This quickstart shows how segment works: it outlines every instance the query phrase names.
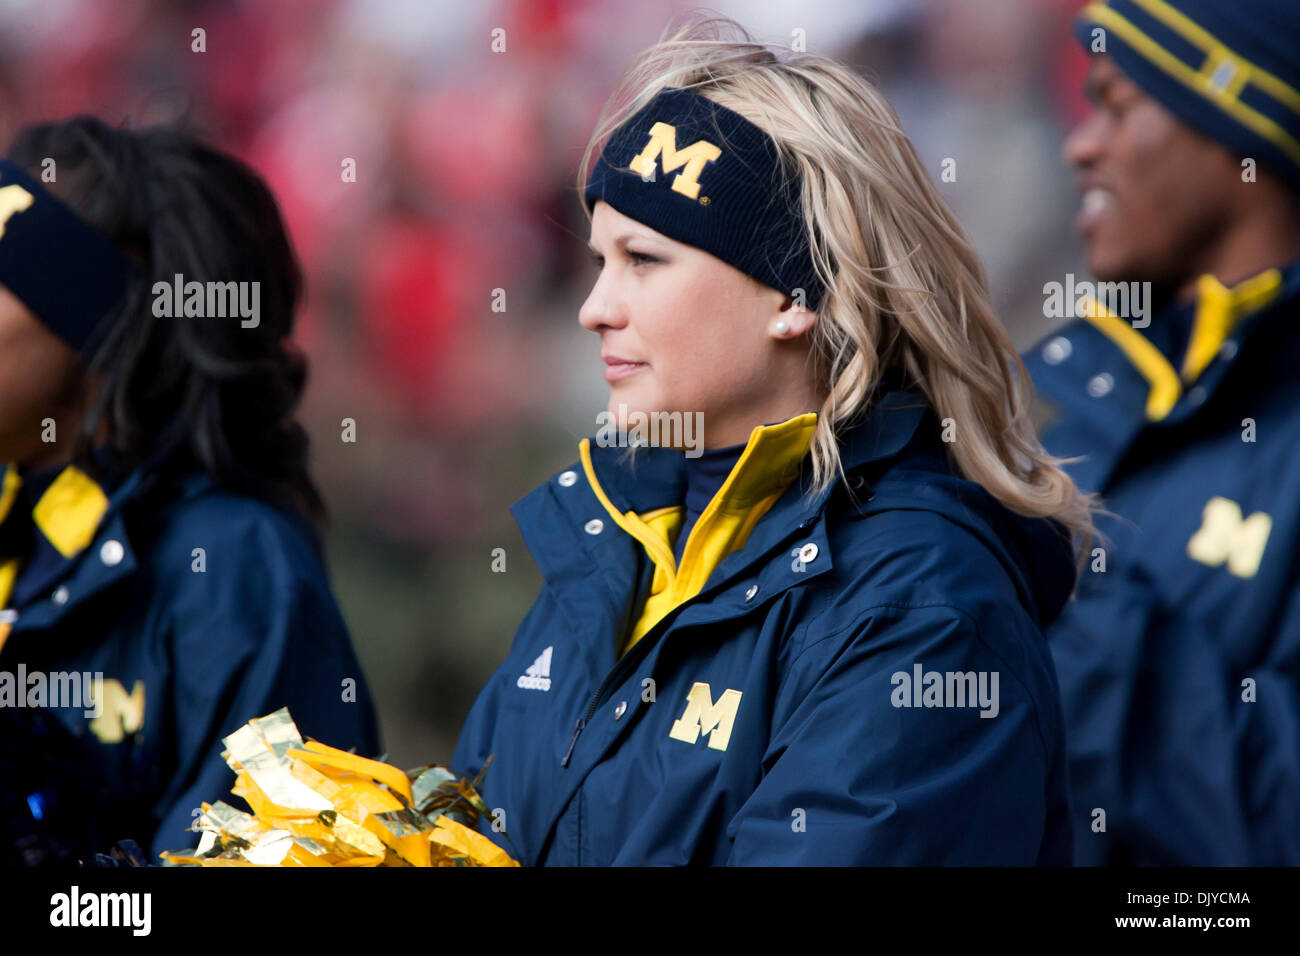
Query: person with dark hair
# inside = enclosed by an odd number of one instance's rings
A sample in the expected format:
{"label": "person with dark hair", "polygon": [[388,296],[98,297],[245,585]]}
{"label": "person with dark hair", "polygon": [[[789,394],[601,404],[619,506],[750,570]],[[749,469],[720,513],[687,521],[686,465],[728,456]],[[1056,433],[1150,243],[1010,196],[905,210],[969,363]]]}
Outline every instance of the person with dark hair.
{"label": "person with dark hair", "polygon": [[234,776],[221,758],[222,739],[248,721],[287,706],[303,733],[372,756],[381,747],[373,703],[329,583],[317,529],[326,512],[308,468],[308,435],[293,416],[305,384],[306,362],[289,341],[301,292],[301,273],[272,194],[251,168],[171,125],[131,130],[82,117],[23,128],[0,164],[0,461],[7,462],[0,485],[0,814],[0,862],[31,864],[83,861],[125,838],[146,845],[149,857],[196,843],[188,829],[201,803],[228,800]]}
{"label": "person with dark hair", "polygon": [[1066,714],[1076,863],[1097,865],[1300,865],[1300,376],[1300,339],[1295,326],[1300,303],[1300,7],[1289,0],[1109,0],[1084,7],[1075,34],[1092,56],[1085,88],[1097,108],[1072,131],[1064,146],[1083,193],[1078,222],[1098,290],[1148,287],[1146,315],[1134,315],[1117,292],[1038,345],[1025,360],[1039,393],[1045,445],[1053,454],[1075,457],[1069,471],[1082,489],[1101,495],[1109,512],[1099,523],[1109,542],[1094,553],[1076,594],[1048,633]]}

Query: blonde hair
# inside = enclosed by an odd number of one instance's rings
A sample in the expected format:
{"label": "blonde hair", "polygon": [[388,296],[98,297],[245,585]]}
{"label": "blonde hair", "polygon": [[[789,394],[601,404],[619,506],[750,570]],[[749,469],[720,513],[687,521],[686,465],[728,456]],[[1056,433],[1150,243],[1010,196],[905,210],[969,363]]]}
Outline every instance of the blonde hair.
{"label": "blonde hair", "polygon": [[830,58],[758,44],[743,27],[728,18],[690,13],[679,27],[670,22],[658,43],[638,55],[624,71],[601,114],[580,164],[577,195],[583,194],[594,156],[614,130],[665,87],[687,88],[747,118],[775,140],[785,172],[801,181],[801,202],[815,267],[826,290],[811,333],[811,355],[818,380],[828,392],[810,448],[814,496],[843,474],[837,434],[864,414],[883,369],[900,365],[923,390],[939,420],[952,419],[958,432],[950,450],[960,471],[1017,514],[1058,520],[1071,534],[1080,560],[1091,545],[1093,498],[1083,494],[1039,441],[1027,410],[1033,386],[1013,344],[991,308],[981,262],[925,170],[887,100],[866,79]]}

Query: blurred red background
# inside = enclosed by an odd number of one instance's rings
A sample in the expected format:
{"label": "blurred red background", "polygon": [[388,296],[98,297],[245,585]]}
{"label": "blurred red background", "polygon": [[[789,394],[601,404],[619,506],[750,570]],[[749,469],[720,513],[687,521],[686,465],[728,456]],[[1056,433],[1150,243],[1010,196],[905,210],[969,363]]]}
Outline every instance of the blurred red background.
{"label": "blurred red background", "polygon": [[[601,105],[630,56],[655,41],[671,15],[693,4],[565,0],[465,3],[418,0],[280,0],[177,3],[160,0],[0,0],[0,132],[6,141],[22,123],[87,112],[132,126],[182,119],[260,170],[279,198],[308,279],[298,336],[313,364],[303,418],[313,437],[315,470],[334,515],[326,538],[335,586],[377,699],[392,760],[408,765],[447,760],[472,697],[502,656],[541,583],[507,507],[576,456],[577,439],[593,432],[606,399],[597,339],[578,328],[576,312],[596,274],[586,257],[587,228],[574,189],[581,154]],[[880,83],[936,178],[945,157],[958,160],[958,179],[940,186],[986,261],[995,302],[1022,348],[1043,332],[1041,284],[1082,268],[1069,224],[1078,198],[1059,154],[1063,132],[1086,108],[1078,92],[1085,61],[1067,31],[1077,0],[846,0],[831,2],[738,2],[712,4],[766,41],[787,45],[803,29],[809,51],[838,57]],[[356,420],[356,444],[340,441],[343,418]],[[507,571],[491,572],[492,551],[506,548]],[[204,30],[205,53],[191,49],[196,29]],[[504,290],[506,310],[493,311],[494,290]],[[340,175],[346,160],[355,161],[355,183]],[[498,28],[506,50],[491,47]]]}

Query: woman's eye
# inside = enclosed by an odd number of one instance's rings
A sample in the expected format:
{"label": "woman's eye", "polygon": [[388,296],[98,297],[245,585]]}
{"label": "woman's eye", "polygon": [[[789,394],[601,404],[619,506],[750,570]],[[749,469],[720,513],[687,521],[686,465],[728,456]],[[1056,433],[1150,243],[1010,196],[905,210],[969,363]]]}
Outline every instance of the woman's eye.
{"label": "woman's eye", "polygon": [[[636,265],[653,263],[661,261],[657,257],[628,250],[625,255]],[[603,268],[604,264],[604,257],[592,252],[589,257],[591,262],[598,268]]]}

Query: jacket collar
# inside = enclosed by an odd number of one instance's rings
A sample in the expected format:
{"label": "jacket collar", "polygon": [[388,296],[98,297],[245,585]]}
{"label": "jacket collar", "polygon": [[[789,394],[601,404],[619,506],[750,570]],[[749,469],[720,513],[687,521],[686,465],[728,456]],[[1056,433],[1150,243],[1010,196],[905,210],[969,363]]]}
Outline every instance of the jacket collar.
{"label": "jacket collar", "polygon": [[[594,477],[593,486],[598,498],[607,497],[613,510],[622,513],[630,510],[639,513],[682,504],[687,478],[686,458],[680,450],[652,446],[629,447],[594,443],[592,438],[583,438],[579,444],[579,458],[585,472]],[[798,476],[817,424],[818,412],[810,412],[795,416],[783,422],[754,427],[739,458],[718,493],[729,506],[742,509],[786,486]]]}
{"label": "jacket collar", "polygon": [[[634,562],[638,545],[627,534],[604,534],[603,526],[610,513],[600,497],[605,495],[616,512],[637,514],[683,503],[687,473],[682,452],[669,448],[643,446],[634,449],[596,444],[595,435],[580,442],[580,456],[585,445],[595,482],[587,480],[582,458],[510,508],[542,573],[550,581],[587,579],[594,569]],[[789,575],[790,560],[772,561],[780,587],[759,590],[767,595],[831,569],[832,562],[825,524],[826,504],[842,481],[838,476],[816,496],[806,494],[811,484],[811,459],[806,453],[793,457],[800,444],[811,439],[815,412],[754,430],[746,449],[756,458],[760,453],[786,465],[797,461],[798,473],[751,534],[743,548],[727,556],[715,570],[701,595],[732,584],[792,538],[798,537],[797,545],[816,544],[819,557],[803,575]],[[868,415],[847,427],[840,438],[841,460],[846,477],[897,455],[910,444],[929,408],[921,394],[892,387],[899,379],[890,376],[878,386]],[[743,477],[747,488],[765,487],[762,477]]]}
{"label": "jacket collar", "polygon": [[[1217,387],[1247,340],[1259,338],[1286,309],[1278,308],[1300,296],[1300,259],[1281,267],[1268,269],[1228,287],[1210,274],[1198,278],[1194,303],[1169,303],[1151,320],[1153,327],[1177,322],[1179,310],[1190,310],[1191,333],[1184,356],[1172,356],[1124,319],[1111,314],[1094,299],[1087,303],[1084,318],[1118,349],[1149,386],[1144,414],[1148,422],[1182,422]],[[1187,388],[1195,383],[1197,402],[1183,402]],[[1229,342],[1226,360],[1215,361]]]}
{"label": "jacket collar", "polygon": [[[594,435],[579,442],[580,462],[588,457],[601,491],[619,512],[634,511],[640,513],[682,503],[686,485],[686,466],[682,451],[670,448],[645,446],[633,448],[596,444]],[[745,449],[721,492],[740,507],[766,496],[776,487],[794,486],[801,492],[811,474],[807,454],[820,413],[811,411],[783,422],[754,428]],[[840,440],[841,460],[845,474],[896,455],[909,443],[929,405],[919,392],[881,389],[868,415],[847,427]],[[835,486],[834,482],[824,492],[805,501],[804,516],[820,511]]]}
{"label": "jacket collar", "polygon": [[[32,518],[64,560],[43,575],[37,595],[20,608],[6,610],[3,623],[12,623],[15,630],[50,627],[83,601],[134,572],[139,563],[128,532],[126,505],[146,494],[162,476],[164,466],[187,445],[189,429],[179,423],[163,434],[152,457],[123,476],[113,470],[109,462],[109,477],[103,486],[77,467],[70,465],[61,471],[39,499]],[[11,465],[0,488],[0,512],[15,506],[8,491],[14,470]]]}
{"label": "jacket collar", "polygon": [[[104,486],[75,465],[66,465],[60,470],[49,473],[44,470],[25,474],[11,461],[5,467],[0,495],[0,523],[29,520],[57,552],[65,558],[74,556],[88,544],[108,506],[108,498]],[[35,486],[30,493],[26,487],[30,484]],[[17,512],[29,510],[25,516]]]}

